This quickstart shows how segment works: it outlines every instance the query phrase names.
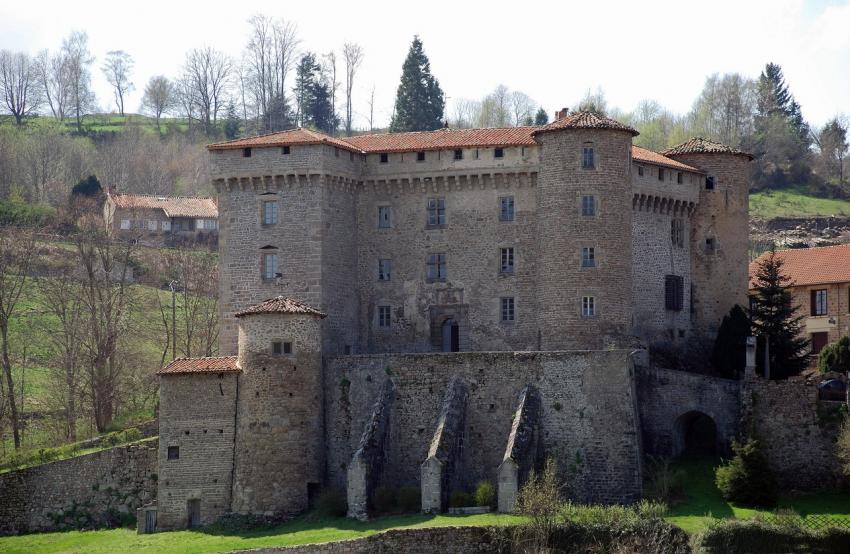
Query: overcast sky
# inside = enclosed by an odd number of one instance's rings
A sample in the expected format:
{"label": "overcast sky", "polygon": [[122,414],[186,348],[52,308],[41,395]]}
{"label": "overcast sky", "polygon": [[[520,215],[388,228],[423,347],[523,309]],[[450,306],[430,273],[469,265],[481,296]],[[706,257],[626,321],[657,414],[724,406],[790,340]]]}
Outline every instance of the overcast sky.
{"label": "overcast sky", "polygon": [[181,0],[132,2],[102,1],[38,1],[23,3],[4,0],[0,5],[0,49],[25,50],[57,49],[71,29],[87,31],[92,52],[97,58],[92,74],[100,105],[113,111],[112,94],[99,68],[108,50],[124,49],[136,60],[133,80],[137,88],[127,102],[128,110],[137,112],[143,86],[152,75],[176,76],[187,50],[208,44],[239,58],[247,40],[247,17],[259,12],[297,22],[303,49],[318,52],[339,51],[346,40],[361,43],[366,54],[355,91],[356,126],[366,126],[368,93],[375,84],[377,124],[389,121],[402,63],[414,33],[421,36],[433,70],[448,98],[480,98],[500,83],[527,93],[551,113],[557,108],[575,104],[588,89],[603,88],[610,105],[629,112],[641,99],[649,98],[678,113],[687,112],[710,73],[738,72],[755,78],[768,60],[779,63],[806,119],[819,126],[836,113],[850,113],[850,0],[745,0],[700,2],[672,1],[509,2],[452,0],[359,2],[326,0],[293,2],[258,0],[227,2]]}

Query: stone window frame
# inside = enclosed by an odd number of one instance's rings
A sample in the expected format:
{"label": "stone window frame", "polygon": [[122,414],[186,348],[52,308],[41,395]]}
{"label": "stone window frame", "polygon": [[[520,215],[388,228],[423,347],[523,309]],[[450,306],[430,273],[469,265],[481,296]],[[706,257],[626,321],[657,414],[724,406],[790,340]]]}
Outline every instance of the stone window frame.
{"label": "stone window frame", "polygon": [[580,252],[580,267],[583,269],[593,269],[599,267],[598,258],[595,245],[589,245],[587,246],[582,246]]}
{"label": "stone window frame", "polygon": [[[390,229],[393,227],[392,222],[392,208],[390,204],[385,203],[377,204],[377,229]],[[381,217],[383,213],[386,213],[386,218]]]}
{"label": "stone window frame", "polygon": [[598,164],[596,163],[595,148],[594,142],[590,141],[586,141],[582,143],[581,160],[581,170],[594,170],[598,169]]}
{"label": "stone window frame", "polygon": [[391,280],[392,274],[392,260],[389,258],[378,258],[378,275],[377,277],[379,282],[386,282]]}
{"label": "stone window frame", "polygon": [[514,222],[516,217],[516,201],[515,196],[511,195],[499,196],[499,221],[505,223]]}
{"label": "stone window frame", "polygon": [[516,271],[516,254],[515,247],[511,246],[505,246],[499,248],[499,274],[505,276],[515,275]]}
{"label": "stone window frame", "polygon": [[678,171],[680,172],[677,172],[677,184],[683,184],[684,180],[682,171]]}
{"label": "stone window frame", "polygon": [[454,149],[453,152],[453,161],[462,161],[464,158],[463,149]]}
{"label": "stone window frame", "polygon": [[500,301],[499,305],[500,309],[500,322],[506,324],[513,324],[516,320],[516,306],[515,297],[511,296],[507,296],[503,297],[500,297]]}
{"label": "stone window frame", "polygon": [[387,329],[391,328],[392,312],[392,306],[384,304],[377,306],[376,319],[377,327],[381,329]]}
{"label": "stone window frame", "polygon": [[717,186],[716,180],[715,176],[711,175],[706,175],[704,185],[704,190],[712,191],[716,190]]}
{"label": "stone window frame", "polygon": [[427,214],[427,218],[426,222],[427,228],[444,228],[447,224],[447,218],[446,201],[445,196],[428,198],[428,201],[426,205]]}
{"label": "stone window frame", "polygon": [[659,181],[664,182],[666,179],[665,168],[661,167],[660,166],[657,170],[657,177]]}
{"label": "stone window frame", "polygon": [[292,341],[289,341],[277,339],[271,342],[271,346],[270,351],[272,356],[289,356],[293,354],[293,345]]}
{"label": "stone window frame", "polygon": [[248,147],[242,149],[242,157],[244,158],[248,158],[252,157],[252,148]]}
{"label": "stone window frame", "polygon": [[671,245],[681,248],[684,247],[684,231],[685,227],[683,218],[673,217],[671,220]]}
{"label": "stone window frame", "polygon": [[180,458],[179,445],[168,445],[167,448],[167,460],[170,461],[179,460]]}
{"label": "stone window frame", "polygon": [[497,147],[495,148],[494,149],[494,159],[504,159],[505,157],[505,149],[502,147]]}
{"label": "stone window frame", "polygon": [[581,318],[593,318],[598,316],[598,303],[596,300],[596,296],[592,294],[583,294],[580,299],[579,305],[580,309]]}
{"label": "stone window frame", "polygon": [[639,164],[637,166],[638,171],[638,175],[639,177],[643,177],[644,175],[644,166]]}
{"label": "stone window frame", "polygon": [[[599,199],[597,195],[590,193],[583,193],[579,195],[579,212],[582,218],[597,218],[599,215]],[[592,201],[593,213],[587,213],[585,209],[586,207],[586,199],[591,197]]]}
{"label": "stone window frame", "polygon": [[[260,203],[261,225],[265,227],[277,225],[279,222],[279,215],[280,211],[277,199],[262,199]],[[269,208],[272,208],[271,213],[269,213]]]}
{"label": "stone window frame", "polygon": [[430,283],[437,282],[447,282],[447,255],[443,252],[435,252],[433,253],[429,253],[426,265],[426,281]]}

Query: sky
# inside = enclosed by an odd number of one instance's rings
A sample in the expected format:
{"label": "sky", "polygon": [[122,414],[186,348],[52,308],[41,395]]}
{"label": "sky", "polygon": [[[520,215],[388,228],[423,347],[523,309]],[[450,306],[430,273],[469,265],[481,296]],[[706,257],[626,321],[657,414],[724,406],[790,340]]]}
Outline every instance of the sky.
{"label": "sky", "polygon": [[249,17],[257,12],[297,23],[302,49],[320,53],[341,49],[345,41],[361,43],[365,56],[354,90],[355,128],[367,126],[369,95],[374,85],[376,126],[388,124],[403,62],[413,36],[420,35],[432,68],[449,100],[482,97],[499,84],[525,92],[550,113],[562,107],[575,105],[588,90],[603,89],[609,105],[630,112],[641,99],[655,99],[674,113],[688,112],[709,74],[736,72],[756,78],[767,62],[779,63],[807,121],[819,126],[838,113],[850,114],[850,0],[818,0],[610,1],[568,2],[431,0],[427,2],[379,1],[269,1],[229,2],[182,0],[131,2],[35,0],[30,9],[18,2],[0,0],[0,49],[29,51],[56,50],[72,29],[87,31],[94,56],[93,85],[101,107],[115,111],[111,90],[100,69],[107,51],[121,49],[133,55],[135,90],[126,101],[127,111],[138,111],[144,85],[152,75],[177,76],[188,49],[209,45],[239,59],[247,41]]}

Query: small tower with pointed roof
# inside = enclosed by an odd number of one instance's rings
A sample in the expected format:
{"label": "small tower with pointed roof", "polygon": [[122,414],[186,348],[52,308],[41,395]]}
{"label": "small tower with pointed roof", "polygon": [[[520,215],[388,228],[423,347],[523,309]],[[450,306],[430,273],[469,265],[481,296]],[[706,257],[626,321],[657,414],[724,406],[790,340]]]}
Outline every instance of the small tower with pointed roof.
{"label": "small tower with pointed roof", "polygon": [[238,322],[238,365],[243,370],[239,382],[234,453],[232,511],[241,514],[293,514],[307,509],[310,498],[323,482],[324,456],[322,353],[321,320],[325,314],[296,299],[278,296],[248,308],[236,314]]}

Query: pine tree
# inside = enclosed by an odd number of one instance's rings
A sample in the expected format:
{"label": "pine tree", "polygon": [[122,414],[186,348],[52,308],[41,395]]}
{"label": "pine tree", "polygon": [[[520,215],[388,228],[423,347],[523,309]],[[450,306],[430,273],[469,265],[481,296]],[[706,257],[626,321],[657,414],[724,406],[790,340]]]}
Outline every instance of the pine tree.
{"label": "pine tree", "polygon": [[232,140],[238,138],[240,130],[240,122],[235,105],[232,100],[228,105],[226,111],[226,116],[224,124],[224,131],[225,139]]}
{"label": "pine tree", "polygon": [[330,84],[323,81],[321,77],[321,67],[316,61],[315,55],[309,52],[303,55],[296,69],[296,85],[294,89],[296,101],[296,123],[302,127],[311,127],[333,135],[339,124],[339,119],[334,112]]}
{"label": "pine tree", "polygon": [[791,280],[783,271],[783,261],[773,248],[758,265],[756,276],[755,292],[752,298],[750,313],[753,331],[759,338],[757,364],[760,371],[764,373],[764,344],[769,343],[770,378],[781,379],[797,374],[807,366],[809,341],[801,336],[803,315],[796,315],[800,307],[794,304],[789,287]]}
{"label": "pine tree", "polygon": [[339,126],[339,119],[334,112],[331,92],[329,84],[325,83],[317,82],[314,85],[311,101],[307,108],[307,120],[309,125],[319,130],[329,134],[334,134]]}
{"label": "pine tree", "polygon": [[316,77],[319,71],[319,66],[316,61],[314,54],[308,52],[302,56],[296,68],[296,83],[294,89],[296,109],[295,118],[295,125],[302,127],[307,126],[306,115],[308,108],[313,102],[313,95],[315,91]]}
{"label": "pine tree", "polygon": [[548,115],[546,111],[543,107],[540,107],[536,113],[534,120],[534,124],[539,126],[544,125],[548,123]]}
{"label": "pine tree", "polygon": [[742,374],[746,364],[746,340],[751,331],[749,318],[743,308],[736,304],[723,319],[717,334],[711,359],[713,367],[724,377],[737,378]]}
{"label": "pine tree", "polygon": [[267,121],[266,125],[269,132],[275,132],[290,129],[294,127],[291,110],[284,95],[278,95],[271,99],[267,108],[265,116]]}
{"label": "pine tree", "polygon": [[426,131],[435,130],[441,127],[444,110],[445,100],[443,92],[436,78],[431,74],[430,63],[424,52],[421,40],[415,36],[402,69],[402,75],[400,84],[398,88],[393,117],[390,128],[390,132],[419,131]]}

